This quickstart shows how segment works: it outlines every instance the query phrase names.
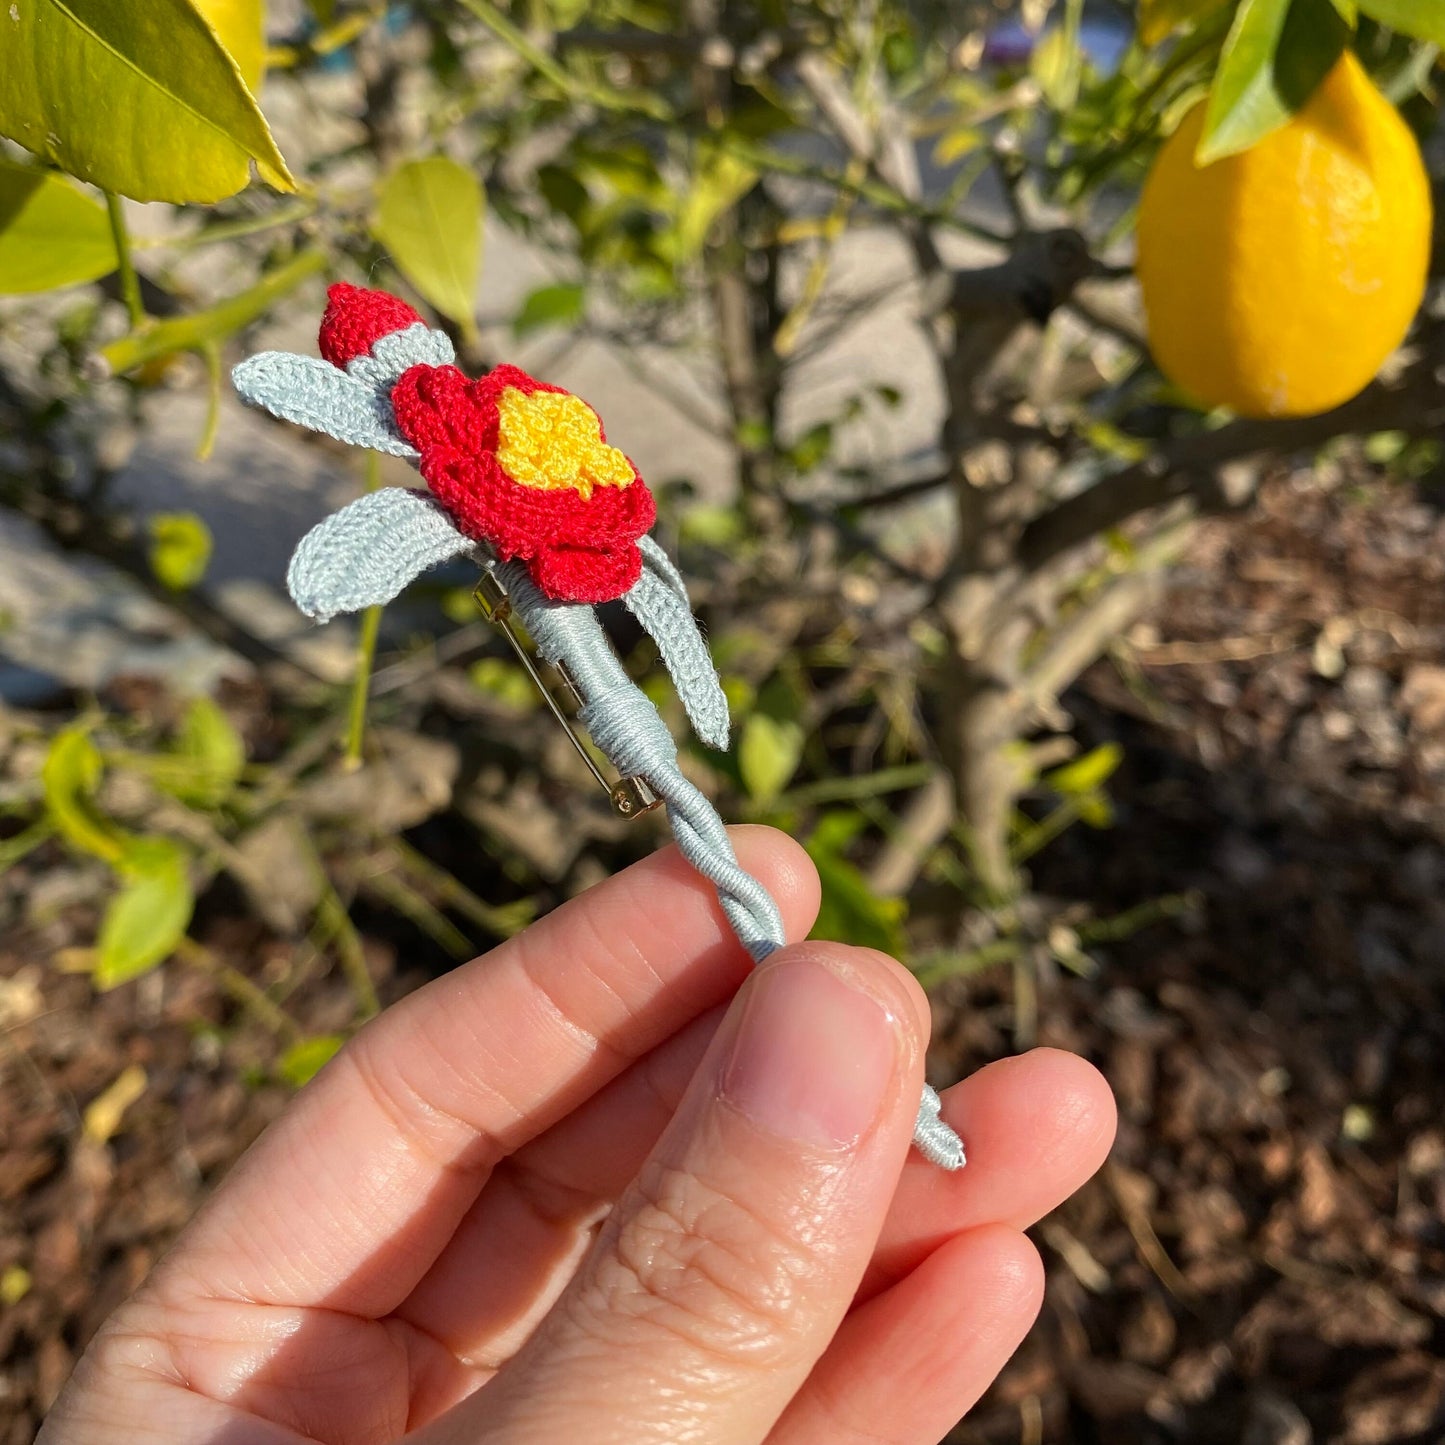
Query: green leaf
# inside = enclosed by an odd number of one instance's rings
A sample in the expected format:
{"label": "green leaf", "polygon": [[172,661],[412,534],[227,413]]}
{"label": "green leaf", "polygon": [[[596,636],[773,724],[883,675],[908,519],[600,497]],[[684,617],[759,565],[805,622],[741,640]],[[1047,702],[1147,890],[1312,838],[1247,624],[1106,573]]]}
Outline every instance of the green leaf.
{"label": "green leaf", "polygon": [[191,0],[223,48],[235,63],[248,90],[254,95],[258,92],[264,70],[266,50],[265,33],[265,8],[263,0]]}
{"label": "green leaf", "polygon": [[1095,748],[1083,756],[1045,775],[1043,781],[1057,793],[1067,796],[1080,796],[1094,793],[1110,778],[1120,765],[1124,756],[1122,746],[1111,742]]}
{"label": "green leaf", "polygon": [[1359,10],[1382,25],[1401,34],[1407,35],[1445,47],[1445,0],[1357,0]]}
{"label": "green leaf", "polygon": [[0,18],[3,36],[3,69],[0,73],[0,133],[87,182],[142,201],[215,202],[246,187],[253,159],[266,182],[287,192],[296,188],[266,123],[236,64],[189,0],[16,0]]}
{"label": "green leaf", "polygon": [[183,719],[177,741],[177,752],[193,767],[183,791],[177,790],[178,796],[205,806],[219,806],[230,794],[239,779],[245,764],[245,747],[242,739],[223,710],[211,698],[199,697],[192,701]]}
{"label": "green leaf", "polygon": [[42,784],[49,813],[58,831],[74,847],[116,866],[123,862],[129,840],[126,834],[98,811],[91,798],[102,777],[103,767],[101,756],[83,725],[78,724],[61,731],[51,742],[42,770]]}
{"label": "green leaf", "polygon": [[972,153],[987,142],[989,136],[982,130],[972,125],[948,129],[939,138],[933,148],[932,159],[935,166],[944,167],[951,165]]}
{"label": "green leaf", "polygon": [[184,591],[196,586],[203,578],[210,559],[213,544],[210,530],[200,517],[190,512],[153,514],[148,523],[149,540],[148,559],[155,577],[170,591]]}
{"label": "green leaf", "polygon": [[188,878],[186,853],[180,846],[164,838],[135,839],[127,853],[128,880],[111,900],[101,923],[93,981],[104,991],[148,972],[172,953],[184,935],[194,910],[194,895]]}
{"label": "green leaf", "polygon": [[1290,119],[1300,109],[1339,58],[1350,30],[1329,0],[1242,0],[1224,47],[1208,101],[1204,128],[1195,156],[1199,166],[1248,149]]}
{"label": "green leaf", "polygon": [[309,277],[327,268],[327,257],[319,251],[305,251],[249,289],[209,309],[146,326],[101,349],[100,355],[114,374],[121,374],[149,362],[178,352],[204,349],[208,344],[224,340],[265,313]]}
{"label": "green leaf", "polygon": [[1082,60],[1078,34],[1078,12],[1076,5],[1068,7],[1064,24],[1050,27],[1035,47],[1030,58],[1030,72],[1045,100],[1057,111],[1066,111],[1072,108],[1078,97]]}
{"label": "green leaf", "polygon": [[105,209],[64,178],[0,158],[0,295],[39,292],[91,281],[115,270],[117,262],[113,237]]}
{"label": "green leaf", "polygon": [[776,718],[762,712],[754,712],[744,723],[738,746],[738,758],[741,777],[751,799],[762,807],[770,804],[782,791],[796,771],[801,759],[805,737],[804,729],[798,722]]}
{"label": "green leaf", "polygon": [[756,167],[721,146],[707,145],[701,149],[693,182],[678,211],[675,232],[675,260],[684,261],[695,258],[701,252],[712,224],[753,188],[760,174]]}
{"label": "green leaf", "polygon": [[535,289],[524,300],[513,323],[514,333],[518,338],[546,326],[576,326],[583,320],[586,307],[586,292],[582,283],[559,283]]}
{"label": "green leaf", "polygon": [[1148,48],[1160,43],[1176,31],[1196,25],[1199,21],[1223,8],[1229,0],[1140,0],[1138,30],[1140,42]]}
{"label": "green leaf", "polygon": [[276,1064],[276,1073],[285,1082],[295,1088],[304,1087],[336,1054],[346,1041],[340,1034],[324,1034],[306,1038],[288,1048]]}
{"label": "green leaf", "polygon": [[541,705],[542,700],[532,680],[519,665],[501,657],[484,657],[474,662],[468,670],[468,677],[473,686],[519,712],[531,712]]}
{"label": "green leaf", "polygon": [[907,912],[903,899],[879,897],[869,886],[863,874],[843,854],[863,824],[857,813],[836,812],[823,815],[805,846],[818,871],[821,884],[821,901],[818,916],[810,937],[870,947],[900,958],[906,953],[906,940],[902,926]]}
{"label": "green leaf", "polygon": [[401,164],[383,183],[371,229],[376,239],[391,253],[392,260],[415,289],[442,314],[469,332],[474,326],[474,305],[480,270],[484,200],[482,187],[473,173],[447,157],[441,155]]}

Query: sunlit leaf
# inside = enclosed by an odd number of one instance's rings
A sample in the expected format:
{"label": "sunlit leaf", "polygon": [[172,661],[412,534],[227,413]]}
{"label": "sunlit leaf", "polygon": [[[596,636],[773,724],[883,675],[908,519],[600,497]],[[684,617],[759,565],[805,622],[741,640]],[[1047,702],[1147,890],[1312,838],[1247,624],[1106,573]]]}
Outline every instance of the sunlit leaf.
{"label": "sunlit leaf", "polygon": [[584,318],[586,306],[586,291],[581,283],[558,283],[533,290],[524,300],[513,323],[514,334],[520,337],[546,326],[575,326]]}
{"label": "sunlit leaf", "polygon": [[138,1065],[132,1064],[123,1070],[113,1083],[87,1106],[82,1117],[82,1133],[95,1144],[106,1144],[119,1129],[126,1111],[144,1095],[148,1081],[145,1070]]}
{"label": "sunlit leaf", "polygon": [[752,189],[759,176],[757,168],[720,146],[710,146],[701,150],[693,181],[678,211],[675,231],[677,260],[687,261],[700,253],[713,223]]}
{"label": "sunlit leaf", "polygon": [[124,856],[128,836],[95,808],[92,796],[102,777],[103,765],[100,754],[83,726],[75,725],[60,732],[51,742],[42,770],[42,784],[49,814],[60,834],[74,847],[117,866]]}
{"label": "sunlit leaf", "polygon": [[105,208],[61,176],[16,164],[0,156],[0,294],[39,292],[90,281],[113,271],[117,265],[114,244]]}
{"label": "sunlit leaf", "polygon": [[755,712],[744,723],[738,745],[738,758],[741,777],[751,800],[765,807],[780,794],[796,771],[802,756],[805,734],[800,723]]}
{"label": "sunlit leaf", "polygon": [[308,278],[327,268],[327,257],[319,251],[303,252],[247,290],[210,308],[146,326],[102,348],[100,355],[116,375],[177,352],[199,350],[211,343],[224,340],[259,317]]}
{"label": "sunlit leaf", "polygon": [[495,698],[507,706],[522,712],[529,712],[540,706],[542,701],[535,686],[524,670],[517,664],[500,657],[484,657],[474,662],[468,670],[468,676],[473,686]]}
{"label": "sunlit leaf", "polygon": [[289,1047],[276,1064],[277,1076],[296,1089],[304,1086],[331,1060],[344,1044],[344,1038],[336,1033],[308,1037]]}
{"label": "sunlit leaf", "polygon": [[216,806],[225,801],[239,779],[245,764],[245,744],[223,710],[211,698],[199,697],[191,702],[183,718],[177,742],[177,750],[182,758],[193,766],[192,781],[187,791],[190,799],[206,806]]}
{"label": "sunlit leaf", "polygon": [[1230,0],[1142,0],[1139,9],[1138,35],[1141,43],[1147,47],[1155,46],[1177,31],[1194,25],[1225,7]]}
{"label": "sunlit leaf", "polygon": [[154,514],[148,521],[149,542],[148,557],[154,576],[171,591],[185,591],[197,585],[203,578],[211,556],[213,541],[209,528],[198,515],[188,512]]}
{"label": "sunlit leaf", "polygon": [[0,1305],[12,1307],[20,1302],[30,1291],[33,1281],[29,1272],[20,1265],[11,1265],[0,1273]]}
{"label": "sunlit leaf", "polygon": [[1200,166],[1247,149],[1289,120],[1300,109],[1339,58],[1350,30],[1329,0],[1243,0],[1227,38],[1207,104],[1206,120],[1195,158]]}
{"label": "sunlit leaf", "polygon": [[473,173],[446,156],[435,156],[402,164],[384,180],[371,230],[411,285],[442,314],[469,331],[474,325],[474,305],[480,270],[484,200],[481,184]]}
{"label": "sunlit leaf", "polygon": [[1082,56],[1078,43],[1077,31],[1065,25],[1051,27],[1037,43],[1030,58],[1030,71],[1043,96],[1055,110],[1066,111],[1072,107],[1078,95]]}
{"label": "sunlit leaf", "polygon": [[265,39],[265,6],[262,0],[191,0],[225,50],[235,62],[246,85],[253,95],[258,92],[264,69],[266,48]]}
{"label": "sunlit leaf", "polygon": [[1359,10],[1382,25],[1398,32],[1445,47],[1445,0],[1357,0]]}
{"label": "sunlit leaf", "polygon": [[147,973],[172,953],[184,935],[194,908],[194,896],[189,880],[185,850],[167,838],[134,839],[127,848],[122,867],[128,879],[108,904],[100,929],[93,981],[103,991]]}
{"label": "sunlit leaf", "polygon": [[971,125],[948,130],[941,135],[934,146],[932,156],[934,164],[941,167],[948,166],[962,159],[976,150],[987,141],[987,135],[980,129]]}
{"label": "sunlit leaf", "polygon": [[246,187],[253,159],[263,179],[279,189],[294,190],[294,183],[238,67],[189,0],[17,0],[0,19],[0,133],[82,179],[141,201],[214,202]]}
{"label": "sunlit leaf", "polygon": [[862,820],[856,813],[836,812],[824,815],[805,845],[818,871],[821,887],[821,901],[818,916],[810,937],[849,943],[872,948],[901,958],[907,950],[903,926],[907,907],[902,899],[883,897],[874,892],[861,872],[844,854],[861,828]]}
{"label": "sunlit leaf", "polygon": [[1044,782],[1060,795],[1082,795],[1096,792],[1115,772],[1123,760],[1123,749],[1116,743],[1110,742],[1095,748],[1083,756],[1045,775]]}

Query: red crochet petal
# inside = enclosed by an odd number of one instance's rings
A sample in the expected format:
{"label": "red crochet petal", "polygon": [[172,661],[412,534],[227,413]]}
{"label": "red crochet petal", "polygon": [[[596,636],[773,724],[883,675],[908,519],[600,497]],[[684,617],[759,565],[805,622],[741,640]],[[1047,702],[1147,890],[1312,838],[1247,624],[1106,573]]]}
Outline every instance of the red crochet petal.
{"label": "red crochet petal", "polygon": [[642,564],[635,540],[649,530],[655,519],[655,502],[633,467],[635,480],[626,487],[598,486],[587,499],[571,488],[523,487],[504,472],[496,455],[499,427],[497,400],[509,386],[530,394],[541,391],[565,394],[565,389],[542,383],[515,366],[502,365],[474,383],[455,367],[411,367],[396,383],[390,395],[400,431],[420,452],[419,471],[463,533],[488,544],[503,560],[526,560],[539,587],[553,599],[594,603],[617,598],[637,580]]}
{"label": "red crochet petal", "polygon": [[565,388],[540,381],[514,365],[503,362],[475,382],[478,398],[494,403],[507,388],[514,388],[526,395],[542,392],[557,394],[567,394]]}
{"label": "red crochet petal", "polygon": [[320,326],[319,347],[322,356],[333,365],[342,368],[355,357],[367,354],[377,339],[422,321],[420,315],[402,300],[386,292],[367,289],[339,281],[328,289],[328,303]]}
{"label": "red crochet petal", "polygon": [[550,548],[542,552],[529,566],[532,577],[542,591],[555,600],[596,604],[613,600],[621,596],[638,580],[642,566],[641,552],[634,543],[621,549],[605,551],[581,548]]}
{"label": "red crochet petal", "polygon": [[394,414],[404,437],[421,451],[430,445],[458,446],[479,453],[495,449],[498,425],[495,403],[483,393],[480,384],[472,381],[453,365],[435,367],[422,364],[410,368],[396,381],[391,393]]}

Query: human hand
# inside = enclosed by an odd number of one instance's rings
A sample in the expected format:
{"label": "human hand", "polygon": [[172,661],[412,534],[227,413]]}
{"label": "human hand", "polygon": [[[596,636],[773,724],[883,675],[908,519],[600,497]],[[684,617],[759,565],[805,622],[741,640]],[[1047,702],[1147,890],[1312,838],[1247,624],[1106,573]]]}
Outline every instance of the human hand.
{"label": "human hand", "polygon": [[[1027,1331],[1041,1302],[1041,1262],[1021,1231],[1076,1189],[1102,1163],[1114,1131],[1113,1103],[1100,1076],[1079,1058],[1047,1049],[991,1065],[946,1093],[943,1114],[966,1138],[971,1161],[960,1174],[943,1173],[909,1152],[929,1016],[922,990],[900,965],[868,950],[826,943],[793,944],[752,973],[707,884],[670,848],[608,880],[486,956],[413,993],[361,1032],[229,1174],[145,1286],[102,1327],[41,1432],[39,1445],[381,1445],[385,1442],[774,1445],[933,1445],[980,1395]],[[818,880],[805,853],[779,832],[733,829],[740,859],[777,897],[792,940],[804,937],[818,906]]]}

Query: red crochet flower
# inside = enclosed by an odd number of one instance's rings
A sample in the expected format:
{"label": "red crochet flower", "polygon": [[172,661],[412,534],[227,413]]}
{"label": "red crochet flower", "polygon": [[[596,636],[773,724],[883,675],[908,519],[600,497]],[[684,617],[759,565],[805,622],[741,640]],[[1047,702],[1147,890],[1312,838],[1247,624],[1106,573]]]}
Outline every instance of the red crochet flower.
{"label": "red crochet flower", "polygon": [[[637,581],[643,561],[635,542],[653,526],[656,504],[631,461],[607,442],[599,418],[583,401],[562,389],[542,383],[512,365],[502,365],[475,381],[453,366],[416,365],[400,376],[390,395],[401,434],[422,454],[418,468],[463,533],[489,544],[502,559],[522,558],[542,592],[557,600],[598,604],[621,596]],[[322,329],[322,354],[337,366],[369,350],[376,340],[419,319],[405,304],[383,293],[334,285]]]}

